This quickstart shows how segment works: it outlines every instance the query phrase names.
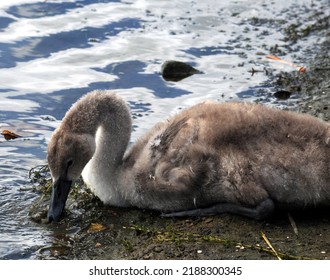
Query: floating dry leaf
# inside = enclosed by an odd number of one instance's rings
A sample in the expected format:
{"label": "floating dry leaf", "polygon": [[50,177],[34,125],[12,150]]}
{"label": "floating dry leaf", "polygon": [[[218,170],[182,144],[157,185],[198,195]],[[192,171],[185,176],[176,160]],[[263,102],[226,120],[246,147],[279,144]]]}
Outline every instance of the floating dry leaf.
{"label": "floating dry leaf", "polygon": [[300,72],[306,72],[306,68],[302,66],[299,66],[293,63],[283,60],[280,58],[276,56],[272,55],[267,55],[266,58],[272,59],[280,62],[291,66],[295,68]]}
{"label": "floating dry leaf", "polygon": [[3,130],[1,133],[1,135],[3,135],[5,139],[6,140],[10,140],[15,139],[19,137],[21,137],[21,136],[9,130]]}
{"label": "floating dry leaf", "polygon": [[91,224],[88,229],[87,232],[90,233],[102,231],[106,229],[107,227],[101,224],[97,223],[91,223]]}

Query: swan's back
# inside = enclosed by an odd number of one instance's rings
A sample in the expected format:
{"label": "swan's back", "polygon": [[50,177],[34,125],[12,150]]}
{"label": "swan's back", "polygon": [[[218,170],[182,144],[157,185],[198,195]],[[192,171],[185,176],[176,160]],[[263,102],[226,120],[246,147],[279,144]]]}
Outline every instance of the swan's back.
{"label": "swan's back", "polygon": [[136,188],[135,204],[141,207],[156,209],[167,212],[179,211],[189,209],[198,209],[221,203],[226,203],[254,207],[269,197],[277,204],[287,207],[299,207],[330,203],[330,125],[308,115],[297,114],[269,108],[264,106],[240,103],[228,103],[220,104],[208,102],[192,107],[156,126],[133,146],[124,159],[124,167],[134,172]]}

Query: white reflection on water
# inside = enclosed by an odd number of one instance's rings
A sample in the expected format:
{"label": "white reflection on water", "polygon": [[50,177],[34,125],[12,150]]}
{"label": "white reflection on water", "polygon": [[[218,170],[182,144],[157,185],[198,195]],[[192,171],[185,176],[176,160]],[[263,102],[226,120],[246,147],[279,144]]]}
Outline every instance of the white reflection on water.
{"label": "white reflection on water", "polygon": [[[33,258],[38,247],[51,241],[47,228],[32,223],[27,216],[28,209],[38,195],[28,190],[22,191],[21,186],[28,186],[28,172],[30,168],[45,162],[47,143],[51,133],[72,103],[87,91],[98,88],[116,90],[131,106],[134,119],[133,141],[156,122],[181,109],[207,99],[223,102],[230,100],[257,100],[273,106],[294,106],[295,100],[279,102],[270,95],[271,88],[265,84],[268,76],[258,73],[252,77],[248,70],[270,68],[276,73],[282,70],[292,70],[289,66],[278,64],[264,58],[276,44],[283,51],[282,58],[300,64],[307,63],[297,59],[316,52],[320,36],[310,36],[296,44],[284,41],[283,29],[294,23],[300,23],[302,29],[314,20],[313,14],[327,1],[314,1],[313,7],[310,0],[297,2],[292,0],[256,1],[249,0],[233,1],[217,1],[213,0],[197,1],[182,0],[178,1],[139,0],[111,1],[104,3],[97,1],[56,1],[6,0],[0,3],[0,129],[10,129],[24,137],[14,140],[0,142],[0,258]],[[164,82],[158,72],[163,61],[173,59],[188,62],[205,73],[187,78],[178,83]]]}

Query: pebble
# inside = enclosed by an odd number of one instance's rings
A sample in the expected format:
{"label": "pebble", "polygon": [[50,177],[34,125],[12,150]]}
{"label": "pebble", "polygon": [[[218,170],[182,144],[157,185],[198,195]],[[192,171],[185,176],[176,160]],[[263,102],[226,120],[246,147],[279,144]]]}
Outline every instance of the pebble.
{"label": "pebble", "polygon": [[161,68],[161,74],[165,81],[172,81],[176,82],[195,74],[202,74],[202,72],[196,69],[188,64],[178,61],[170,60],[164,62]]}

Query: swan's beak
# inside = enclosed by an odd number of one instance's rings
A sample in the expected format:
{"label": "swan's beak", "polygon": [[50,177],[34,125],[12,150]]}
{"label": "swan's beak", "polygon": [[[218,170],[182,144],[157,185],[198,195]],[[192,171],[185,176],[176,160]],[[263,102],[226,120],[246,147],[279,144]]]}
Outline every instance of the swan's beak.
{"label": "swan's beak", "polygon": [[55,222],[59,221],[65,205],[70,189],[71,189],[72,181],[64,180],[61,178],[54,182],[52,190],[52,194],[49,208],[48,213],[48,218],[49,222],[55,221],[53,222]]}

